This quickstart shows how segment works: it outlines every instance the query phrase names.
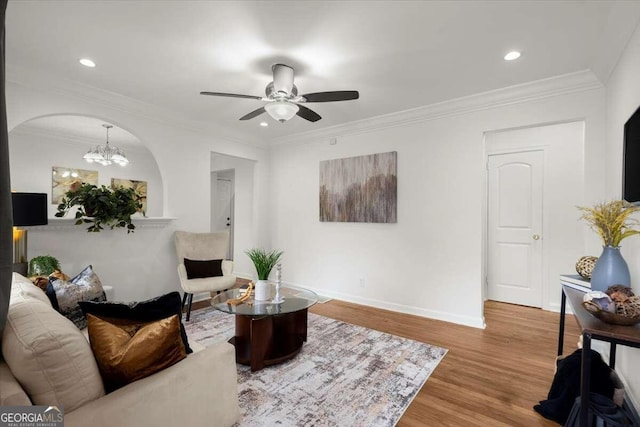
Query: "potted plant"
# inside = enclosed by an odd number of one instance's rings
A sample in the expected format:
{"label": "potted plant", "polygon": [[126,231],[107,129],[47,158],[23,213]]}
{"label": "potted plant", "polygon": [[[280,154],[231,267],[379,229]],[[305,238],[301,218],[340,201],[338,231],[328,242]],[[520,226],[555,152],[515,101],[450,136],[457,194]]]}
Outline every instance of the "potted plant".
{"label": "potted plant", "polygon": [[632,205],[621,199],[598,204],[593,207],[578,207],[582,212],[582,219],[601,237],[603,244],[603,251],[594,268],[591,277],[591,286],[593,290],[605,291],[611,285],[617,284],[630,286],[630,275],[628,267],[620,252],[620,242],[626,238],[640,233],[636,228],[639,224],[637,219],[630,217],[640,210],[640,206]]}
{"label": "potted plant", "polygon": [[256,270],[258,277],[255,288],[255,300],[266,300],[270,297],[269,287],[267,280],[271,271],[276,265],[283,254],[283,251],[274,250],[270,251],[260,248],[256,248],[246,251],[246,253],[252,261]]}
{"label": "potted plant", "polygon": [[132,188],[117,187],[113,189],[103,186],[99,187],[91,184],[83,183],[78,189],[68,191],[57,208],[56,217],[64,217],[73,206],[78,206],[75,216],[77,225],[90,224],[86,231],[93,232],[98,232],[106,226],[112,228],[126,228],[128,233],[134,231],[135,227],[130,217],[137,212],[144,213],[142,209],[141,196]]}
{"label": "potted plant", "polygon": [[57,270],[61,270],[59,262],[55,257],[48,255],[43,255],[41,256],[37,256],[32,258],[29,262],[28,276],[48,276]]}

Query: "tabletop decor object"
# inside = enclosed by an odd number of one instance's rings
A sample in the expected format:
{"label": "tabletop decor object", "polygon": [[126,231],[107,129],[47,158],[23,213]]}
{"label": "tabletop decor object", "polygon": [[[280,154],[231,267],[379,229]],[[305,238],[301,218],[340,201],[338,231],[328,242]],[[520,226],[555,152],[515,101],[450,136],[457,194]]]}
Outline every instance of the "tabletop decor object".
{"label": "tabletop decor object", "polygon": [[278,304],[284,302],[284,298],[282,297],[280,293],[281,285],[281,270],[282,266],[279,262],[276,267],[276,274],[275,295],[273,299],[272,298],[272,303],[274,303]]}
{"label": "tabletop decor object", "polygon": [[603,251],[595,265],[591,277],[591,286],[593,290],[605,291],[611,285],[617,284],[626,286],[630,286],[630,273],[626,262],[620,252],[620,242],[626,238],[640,233],[635,228],[638,224],[638,220],[630,216],[640,210],[640,206],[632,205],[623,200],[614,200],[608,202],[597,204],[593,207],[577,207],[582,213],[581,218],[601,237],[603,244]]}
{"label": "tabletop decor object", "polygon": [[249,282],[248,286],[244,292],[240,297],[227,300],[225,304],[232,305],[237,305],[241,304],[245,302],[251,297],[253,290],[254,286],[253,282]]}
{"label": "tabletop decor object", "polygon": [[576,266],[576,272],[583,278],[589,280],[591,277],[594,268],[598,258],[593,256],[583,256],[577,261]]}
{"label": "tabletop decor object", "polygon": [[258,279],[255,285],[255,301],[265,301],[270,299],[270,287],[267,280],[272,270],[276,265],[283,254],[283,251],[275,250],[268,251],[261,248],[255,248],[245,251],[253,263],[257,273]]}
{"label": "tabletop decor object", "polygon": [[599,291],[586,293],[583,298],[583,305],[587,311],[599,319],[606,323],[627,326],[640,323],[640,296],[635,296],[633,292],[630,288],[619,285],[615,285],[608,288],[605,294]]}

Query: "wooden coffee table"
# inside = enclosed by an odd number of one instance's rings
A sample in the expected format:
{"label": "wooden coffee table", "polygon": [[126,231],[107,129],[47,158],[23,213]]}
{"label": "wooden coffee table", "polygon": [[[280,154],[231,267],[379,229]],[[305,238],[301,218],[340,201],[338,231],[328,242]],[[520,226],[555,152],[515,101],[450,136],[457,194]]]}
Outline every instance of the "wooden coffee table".
{"label": "wooden coffee table", "polygon": [[[292,358],[299,353],[307,337],[307,322],[308,308],[317,303],[317,296],[314,292],[298,288],[292,288],[282,285],[279,293],[285,300],[280,303],[274,303],[270,300],[264,301],[255,301],[253,296],[240,305],[229,305],[225,301],[240,297],[240,289],[234,289],[220,293],[212,299],[211,305],[216,309],[236,316],[235,336],[228,341],[235,346],[237,363],[251,366],[251,372],[260,370],[266,366],[281,363]],[[271,299],[275,294],[272,285]]]}

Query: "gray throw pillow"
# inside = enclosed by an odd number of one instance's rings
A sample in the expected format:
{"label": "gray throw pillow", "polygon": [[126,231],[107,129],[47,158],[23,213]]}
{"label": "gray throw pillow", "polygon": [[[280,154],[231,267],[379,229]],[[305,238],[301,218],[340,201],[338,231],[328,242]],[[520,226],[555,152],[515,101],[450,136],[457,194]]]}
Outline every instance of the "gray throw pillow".
{"label": "gray throw pillow", "polygon": [[98,277],[93,270],[91,265],[90,265],[68,282],[60,279],[50,278],[46,291],[47,295],[50,299],[53,307],[64,316],[68,318],[80,329],[86,328],[87,322],[85,317],[78,303],[82,301],[106,301],[106,296],[101,283]]}

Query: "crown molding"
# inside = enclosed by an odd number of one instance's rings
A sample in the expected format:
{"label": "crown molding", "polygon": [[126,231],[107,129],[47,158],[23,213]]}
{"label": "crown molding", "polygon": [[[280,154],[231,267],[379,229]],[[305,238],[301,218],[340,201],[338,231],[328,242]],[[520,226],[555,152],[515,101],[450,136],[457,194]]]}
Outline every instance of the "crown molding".
{"label": "crown molding", "polygon": [[79,100],[113,109],[153,121],[208,136],[214,133],[220,138],[229,142],[257,148],[267,148],[282,145],[311,143],[339,136],[353,135],[393,127],[467,114],[474,112],[547,98],[603,88],[602,84],[591,70],[585,70],[462,97],[438,103],[351,122],[312,131],[293,134],[284,137],[268,138],[260,140],[248,135],[233,133],[226,129],[214,124],[206,124],[176,117],[176,113],[142,101],[123,95],[65,79],[57,79],[41,73],[8,65],[6,71],[7,81],[32,89],[75,98]]}
{"label": "crown molding", "polygon": [[207,124],[178,117],[177,113],[127,96],[63,78],[58,78],[42,73],[7,64],[6,69],[6,81],[31,89],[57,95],[68,96],[89,103],[105,107],[136,116],[161,124],[167,124],[171,126],[192,132],[203,134],[208,137],[213,133],[219,138],[229,142],[260,148],[266,148],[263,141],[249,135],[230,131],[226,128],[212,123]]}
{"label": "crown molding", "polygon": [[310,143],[329,139],[335,137],[364,133],[387,128],[467,114],[474,112],[564,95],[604,88],[602,84],[590,69],[571,73],[458,98],[438,103],[334,126],[315,131],[300,133],[270,140],[271,146]]}

